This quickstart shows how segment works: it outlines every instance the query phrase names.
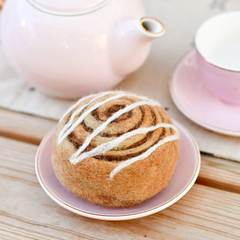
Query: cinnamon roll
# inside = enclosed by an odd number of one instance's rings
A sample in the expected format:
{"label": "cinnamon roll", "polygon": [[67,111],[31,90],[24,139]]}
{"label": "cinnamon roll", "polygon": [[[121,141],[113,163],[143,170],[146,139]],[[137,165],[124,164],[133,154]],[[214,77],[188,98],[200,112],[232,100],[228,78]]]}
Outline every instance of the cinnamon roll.
{"label": "cinnamon roll", "polygon": [[100,93],[88,96],[81,99],[68,110],[60,120],[55,131],[53,140],[52,163],[56,176],[62,184],[71,192],[78,196],[91,202],[111,207],[129,207],[140,203],[148,199],[156,194],[166,186],[173,174],[179,155],[179,137],[178,132],[167,113],[160,106],[158,102],[126,92],[117,91]]}

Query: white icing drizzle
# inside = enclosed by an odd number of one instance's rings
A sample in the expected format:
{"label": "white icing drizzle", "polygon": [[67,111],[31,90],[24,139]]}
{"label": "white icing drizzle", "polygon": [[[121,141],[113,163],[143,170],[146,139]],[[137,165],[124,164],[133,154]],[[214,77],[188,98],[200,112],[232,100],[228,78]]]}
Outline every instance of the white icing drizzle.
{"label": "white icing drizzle", "polygon": [[114,114],[109,118],[102,124],[98,127],[87,137],[82,145],[78,150],[77,152],[72,155],[70,159],[71,163],[76,164],[79,162],[75,160],[86,148],[94,137],[96,136],[105,129],[108,124],[113,121],[119,117],[123,114],[128,112],[135,108],[143,105],[147,105],[154,106],[159,105],[157,102],[153,101],[139,101],[125,107]]}
{"label": "white icing drizzle", "polygon": [[158,147],[168,142],[173,141],[179,139],[179,135],[177,132],[176,134],[166,137],[158,142],[158,143],[153,146],[147,150],[147,151],[140,155],[124,161],[122,162],[115,168],[113,170],[110,174],[110,176],[109,178],[111,179],[119,172],[124,168],[132,164],[137,161],[142,160],[146,158],[152,154]]}
{"label": "white icing drizzle", "polygon": [[78,163],[82,161],[87,158],[94,156],[100,155],[105,153],[117,146],[124,141],[129,138],[136,135],[140,134],[144,134],[150,132],[150,131],[154,131],[159,128],[171,128],[175,130],[177,133],[177,129],[172,124],[162,123],[161,123],[154,126],[140,128],[124,134],[117,138],[113,140],[102,144],[98,146],[92,150],[87,152],[82,153],[81,155],[71,161],[74,164]]}
{"label": "white icing drizzle", "polygon": [[[68,122],[63,128],[60,132],[59,135],[58,140],[58,144],[60,144],[68,135],[72,133],[77,126],[93,111],[106,103],[111,101],[114,100],[121,98],[125,96],[131,96],[138,97],[132,94],[127,94],[123,92],[119,91],[119,92],[114,91],[116,92],[105,92],[99,95],[98,95],[86,104],[81,107],[74,112]],[[92,107],[90,108],[80,116],[74,124],[72,124],[75,117],[76,116],[85,108],[95,101],[108,95],[114,93],[119,93],[102,101],[97,103]],[[77,104],[73,105],[76,107],[71,107],[68,111],[69,112],[63,116],[65,116],[81,103],[88,98],[92,97],[90,96],[95,96],[96,94],[89,96],[79,100]],[[146,97],[139,97],[142,99],[149,101]],[[156,104],[158,104],[159,105],[160,104],[156,102]]]}
{"label": "white icing drizzle", "polygon": [[68,109],[59,121],[60,122],[63,120],[66,115],[70,113],[70,112],[84,101],[87,99],[97,95],[99,94],[91,94],[93,95],[89,95],[84,97],[80,99]]}
{"label": "white icing drizzle", "polygon": [[[59,122],[68,114],[75,108],[79,105],[84,101],[89,98],[96,96],[96,97],[89,101],[89,102],[78,109],[71,115],[71,117],[67,123],[67,125],[66,123],[61,131],[60,131],[58,139],[58,144],[60,144],[75,128],[77,126],[81,123],[88,114],[82,119],[82,118],[79,120],[73,125],[72,124],[75,117],[76,116],[81,113],[81,111],[95,101],[108,95],[116,93],[116,91],[111,91],[113,92],[104,92],[101,94],[93,94],[86,97],[81,98],[78,102],[71,107],[69,109],[60,120]],[[94,110],[93,108],[92,112]],[[71,129],[68,128],[72,127],[71,128]],[[110,101],[113,99],[109,100]],[[102,104],[104,104],[103,102]]]}
{"label": "white icing drizzle", "polygon": [[[144,152],[138,156],[131,158],[120,163],[118,165],[110,174],[110,180],[119,172],[124,168],[128,166],[137,161],[142,160],[146,158],[152,154],[158,147],[168,142],[173,141],[179,139],[178,130],[172,124],[162,123],[152,126],[145,128],[141,128],[128,132],[117,138],[111,141],[102,144],[98,146],[94,149],[90,151],[82,153],[90,143],[94,137],[95,137],[105,129],[108,125],[110,123],[119,117],[123,114],[128,112],[135,108],[144,105],[155,106],[159,106],[161,105],[157,102],[149,99],[145,97],[141,97],[131,94],[125,93],[121,91],[110,91],[108,92],[104,92],[101,94],[95,94],[82,98],[67,111],[61,119],[60,122],[68,114],[84,101],[89,98],[94,97],[86,104],[85,104],[75,111],[72,114],[68,122],[64,126],[62,130],[60,131],[58,139],[58,144],[60,144],[68,135],[72,133],[77,126],[93,111],[108,102],[114,100],[119,99],[125,96],[132,96],[141,99],[141,101],[135,102],[116,112],[103,123],[99,126],[87,137],[82,145],[69,159],[72,164],[76,164],[82,161],[87,158],[103,154],[117,146],[124,141],[129,138],[138,134],[142,134],[150,132],[162,127],[165,128],[171,128],[175,130],[175,134],[164,138]],[[78,119],[73,123],[75,117],[83,111],[83,110],[94,102],[100,99],[105,97],[111,94],[116,94],[99,102],[98,102],[80,115]]]}

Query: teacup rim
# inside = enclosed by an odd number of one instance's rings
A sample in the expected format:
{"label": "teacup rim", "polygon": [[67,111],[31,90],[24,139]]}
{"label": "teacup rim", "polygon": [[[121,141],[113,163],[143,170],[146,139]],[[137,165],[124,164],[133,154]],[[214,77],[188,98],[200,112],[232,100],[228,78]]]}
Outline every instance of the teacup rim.
{"label": "teacup rim", "polygon": [[203,56],[197,48],[195,44],[195,48],[197,52],[203,59],[205,61],[209,64],[219,69],[230,72],[240,73],[240,70],[232,70],[227,68],[221,67],[213,63]]}
{"label": "teacup rim", "polygon": [[222,66],[217,65],[219,64],[214,63],[204,56],[204,54],[202,54],[198,46],[197,42],[197,38],[198,34],[203,26],[214,19],[219,17],[223,15],[228,15],[232,14],[237,13],[240,15],[240,10],[237,10],[233,11],[228,11],[223,13],[217,14],[207,19],[203,22],[201,24],[198,28],[195,34],[194,38],[195,48],[199,55],[209,64],[213,66],[222,70],[231,72],[240,73],[240,69],[238,70],[233,69],[229,68],[226,68]]}

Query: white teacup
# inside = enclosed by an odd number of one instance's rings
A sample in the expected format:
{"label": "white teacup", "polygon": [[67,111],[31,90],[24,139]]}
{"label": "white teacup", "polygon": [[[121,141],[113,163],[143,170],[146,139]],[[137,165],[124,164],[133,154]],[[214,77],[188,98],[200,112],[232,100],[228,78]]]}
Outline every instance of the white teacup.
{"label": "white teacup", "polygon": [[197,55],[198,65],[201,76],[207,87],[218,97],[225,102],[234,105],[240,105],[240,11],[233,11],[220,14],[209,19],[202,24],[198,30],[195,37],[195,43],[198,54]]}

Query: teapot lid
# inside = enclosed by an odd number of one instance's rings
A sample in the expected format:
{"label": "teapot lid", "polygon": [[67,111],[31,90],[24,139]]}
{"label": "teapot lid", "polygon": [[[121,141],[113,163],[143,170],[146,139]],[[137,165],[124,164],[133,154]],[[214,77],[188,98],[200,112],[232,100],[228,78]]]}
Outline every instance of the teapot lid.
{"label": "teapot lid", "polygon": [[62,16],[73,16],[86,14],[97,10],[103,7],[111,1],[112,0],[67,0],[69,1],[63,0],[50,0],[52,1],[46,0],[27,0],[30,4],[39,10],[50,14]]}

